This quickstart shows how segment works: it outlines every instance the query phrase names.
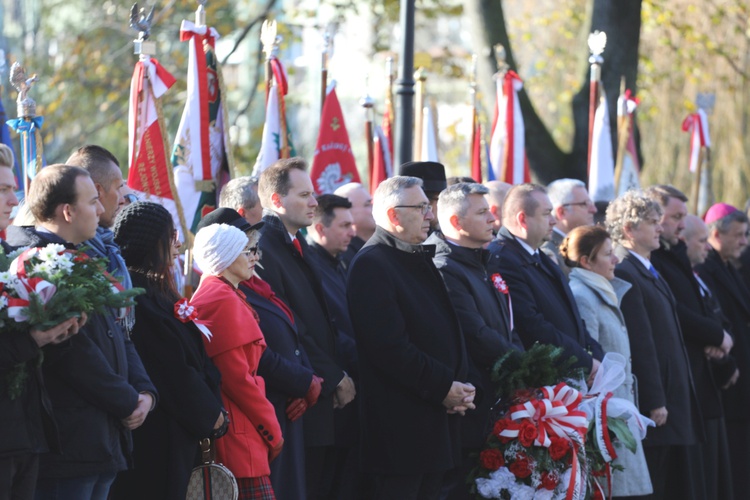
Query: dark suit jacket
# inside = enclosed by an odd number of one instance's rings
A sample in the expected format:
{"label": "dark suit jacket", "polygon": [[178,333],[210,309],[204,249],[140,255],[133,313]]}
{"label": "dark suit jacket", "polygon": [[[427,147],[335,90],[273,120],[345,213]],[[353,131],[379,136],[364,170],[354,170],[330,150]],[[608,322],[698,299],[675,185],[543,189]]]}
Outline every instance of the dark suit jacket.
{"label": "dark suit jacket", "polygon": [[269,300],[256,293],[243,282],[239,286],[240,290],[245,293],[247,302],[254,308],[259,318],[259,325],[264,336],[267,346],[260,360],[258,373],[265,380],[266,396],[273,406],[285,440],[282,452],[270,465],[271,473],[271,480],[276,498],[280,500],[305,498],[305,443],[303,427],[307,412],[301,419],[291,422],[286,416],[287,401],[291,398],[301,398],[305,396],[312,380],[313,370],[301,344],[296,326],[282,310]]}
{"label": "dark suit jacket", "polygon": [[[257,269],[258,274],[269,284],[274,292],[293,310],[300,338],[316,374],[324,378],[322,393],[318,403],[306,412],[304,421],[306,446],[325,446],[334,444],[333,395],[338,384],[344,377],[343,365],[338,358],[336,332],[331,322],[319,276],[307,260],[297,253],[286,230],[278,216],[266,210],[263,219],[265,223],[261,231],[263,235],[259,244],[263,252],[262,269]],[[310,251],[304,237],[298,232],[297,236],[304,254]]]}
{"label": "dark suit jacket", "polygon": [[624,247],[616,247],[616,253],[621,260],[616,269],[616,276],[627,281],[633,285],[631,289],[622,299],[621,307],[630,338],[632,370],[637,382],[639,409],[647,417],[652,410],[665,406],[669,412],[666,425],[649,429],[643,446],[691,445],[697,443],[702,436],[702,425],[686,351],[684,345],[674,297],[664,279],[656,279],[644,265]]}
{"label": "dark suit jacket", "polygon": [[714,292],[719,301],[722,310],[732,326],[732,332],[734,344],[731,354],[734,358],[740,371],[740,376],[737,383],[724,392],[724,405],[725,415],[727,419],[748,421],[750,416],[750,292],[745,286],[739,274],[733,265],[723,262],[718,253],[712,249],[709,253],[705,263],[697,267],[700,276]]}
{"label": "dark suit jacket", "polygon": [[348,288],[349,307],[355,331],[359,356],[362,400],[361,433],[364,470],[377,474],[418,474],[443,472],[460,464],[459,416],[447,414],[442,402],[448,394],[453,381],[467,381],[468,369],[465,347],[458,320],[440,274],[433,264],[434,246],[410,245],[397,239],[378,226],[374,235],[353,260],[349,273]]}
{"label": "dark suit jacket", "polygon": [[720,392],[715,382],[710,363],[704,353],[704,346],[720,346],[723,340],[724,330],[721,318],[715,316],[703,299],[687,255],[685,243],[681,241],[668,249],[663,241],[661,248],[651,253],[651,262],[669,286],[676,300],[676,308],[693,377],[696,393],[704,418],[719,418],[723,415]]}
{"label": "dark suit jacket", "polygon": [[603,349],[589,334],[580,316],[576,303],[566,279],[561,271],[543,252],[539,252],[541,265],[524,249],[507,228],[501,227],[497,238],[488,246],[491,254],[487,267],[489,274],[499,273],[508,285],[510,290],[516,330],[527,349],[536,342],[558,346],[565,349],[565,356],[575,356],[578,360],[576,365],[590,370],[592,363],[592,358],[603,359]]}
{"label": "dark suit jacket", "polygon": [[469,360],[480,377],[481,385],[478,389],[479,401],[475,401],[477,408],[461,420],[463,448],[481,448],[490,432],[490,410],[497,399],[490,377],[491,370],[495,362],[510,350],[524,350],[517,333],[511,330],[507,297],[495,288],[485,267],[489,257],[488,250],[460,247],[446,242],[440,234],[434,233],[425,243],[436,245],[437,251],[434,261],[443,278],[459,319],[466,343]]}

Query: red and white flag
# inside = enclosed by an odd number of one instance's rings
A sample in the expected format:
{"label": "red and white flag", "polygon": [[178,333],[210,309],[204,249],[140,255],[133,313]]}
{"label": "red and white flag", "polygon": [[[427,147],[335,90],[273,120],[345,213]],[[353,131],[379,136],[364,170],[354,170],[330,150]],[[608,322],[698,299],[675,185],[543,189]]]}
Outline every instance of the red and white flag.
{"label": "red and white flag", "polygon": [[160,99],[175,82],[175,78],[159,64],[157,60],[143,54],[136,64],[131,83],[128,125],[129,141],[129,170],[127,183],[130,188],[149,200],[163,205],[171,214],[176,228],[186,229],[184,216],[173,178],[172,166],[168,160],[168,146],[166,142],[161,111]]}
{"label": "red and white flag", "polygon": [[522,80],[514,71],[510,70],[505,73],[503,78],[497,80],[496,120],[493,126],[490,145],[490,163],[493,170],[492,178],[512,184],[518,184],[530,182],[530,174],[525,151],[525,127],[517,94],[523,86]]}
{"label": "red and white flag", "polygon": [[189,51],[187,79],[187,99],[174,142],[172,153],[175,181],[184,209],[189,230],[194,231],[203,216],[216,208],[220,189],[228,179],[234,165],[229,144],[226,107],[222,93],[222,81],[221,68],[217,60],[214,47],[219,35],[214,28],[196,25],[189,21],[183,21],[180,30],[181,41],[188,42]]}
{"label": "red and white flag", "polygon": [[589,168],[589,175],[588,190],[592,200],[608,202],[614,199],[615,169],[611,132],[610,115],[604,87],[600,84],[599,102],[595,111],[592,136],[591,155],[591,160]]}
{"label": "red and white flag", "polygon": [[[291,143],[286,122],[286,108],[285,97],[288,92],[288,84],[285,70],[278,58],[274,57],[269,60],[273,75],[272,84],[267,93],[266,106],[266,117],[263,130],[260,150],[253,171],[253,175],[258,176],[267,168],[277,160],[283,158],[288,158],[293,155]],[[286,134],[286,152],[283,142],[285,132]]]}
{"label": "red and white flag", "polygon": [[691,134],[690,143],[690,154],[689,171],[693,173],[697,171],[701,148],[705,147],[710,148],[711,146],[707,116],[703,109],[698,109],[698,111],[687,116],[682,125],[682,130]]}
{"label": "red and white flag", "polygon": [[320,129],[312,163],[311,176],[315,190],[319,194],[333,193],[338,187],[351,182],[360,182],[360,179],[351,147],[342,112],[335,90],[335,80],[329,87],[323,108]]}
{"label": "red and white flag", "polygon": [[370,184],[370,191],[373,196],[375,191],[380,183],[393,175],[392,163],[388,140],[382,128],[377,126],[374,131],[374,148],[373,169],[371,173]]}

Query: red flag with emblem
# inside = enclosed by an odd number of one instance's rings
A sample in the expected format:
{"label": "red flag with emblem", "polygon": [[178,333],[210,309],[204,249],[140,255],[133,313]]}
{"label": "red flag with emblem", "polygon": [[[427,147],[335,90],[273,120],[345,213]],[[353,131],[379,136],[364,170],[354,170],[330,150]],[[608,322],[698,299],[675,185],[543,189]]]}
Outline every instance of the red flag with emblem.
{"label": "red flag with emblem", "polygon": [[320,129],[312,164],[311,175],[316,193],[321,194],[333,193],[339,186],[352,182],[360,182],[360,178],[357,170],[354,156],[352,151],[341,108],[335,90],[335,82],[332,83],[328,90],[323,109]]}

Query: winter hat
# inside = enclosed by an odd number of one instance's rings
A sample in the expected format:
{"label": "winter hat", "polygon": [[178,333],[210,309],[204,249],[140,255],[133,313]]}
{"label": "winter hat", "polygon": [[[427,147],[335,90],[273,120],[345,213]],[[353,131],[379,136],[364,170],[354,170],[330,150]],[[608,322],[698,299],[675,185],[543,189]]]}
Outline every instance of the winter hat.
{"label": "winter hat", "polygon": [[213,224],[228,224],[236,227],[245,232],[253,230],[258,230],[262,228],[265,223],[261,221],[253,225],[252,225],[234,209],[225,207],[221,207],[212,211],[203,217],[197,226],[198,231],[204,227]]}
{"label": "winter hat", "polygon": [[437,162],[427,161],[414,161],[405,163],[400,166],[399,175],[416,177],[422,179],[423,183],[422,189],[426,192],[439,192],[447,188],[447,183],[444,165]]}
{"label": "winter hat", "polygon": [[209,275],[218,275],[230,266],[243,251],[249,240],[244,232],[233,226],[226,224],[213,224],[200,229],[196,234],[193,246],[194,258],[202,271]]}
{"label": "winter hat", "polygon": [[153,202],[143,201],[137,201],[123,208],[116,218],[113,229],[115,241],[120,247],[122,256],[128,266],[139,267],[149,254],[155,251],[155,242],[173,227],[172,216],[162,205]]}
{"label": "winter hat", "polygon": [[724,203],[716,203],[710,207],[704,216],[704,221],[706,224],[710,224],[731,214],[738,211],[737,207]]}

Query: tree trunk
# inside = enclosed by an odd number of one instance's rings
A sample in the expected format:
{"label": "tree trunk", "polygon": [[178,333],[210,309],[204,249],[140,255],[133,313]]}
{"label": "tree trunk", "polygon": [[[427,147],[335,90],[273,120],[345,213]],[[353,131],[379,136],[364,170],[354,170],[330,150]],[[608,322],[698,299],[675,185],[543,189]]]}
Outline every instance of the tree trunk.
{"label": "tree trunk", "polygon": [[[587,175],[589,74],[587,69],[580,90],[572,102],[575,127],[574,141],[571,153],[565,153],[555,142],[551,134],[537,113],[525,90],[520,91],[519,98],[526,130],[526,152],[534,179],[544,184],[563,177],[571,177],[585,180]],[[626,84],[634,93],[637,74],[641,0],[614,2],[610,0],[593,0],[591,31],[598,30],[607,32],[608,42],[603,57],[602,77],[609,102],[613,145],[616,149],[616,107],[621,75],[626,76]],[[489,109],[494,105],[496,92],[492,75],[498,70],[492,47],[496,44],[502,44],[506,48],[507,62],[512,69],[516,69],[512,47],[507,31],[501,0],[470,0],[464,5],[472,26],[473,45],[478,49],[478,83]],[[579,48],[583,54],[588,54],[588,47],[584,45]],[[636,144],[639,144],[636,125]]]}

